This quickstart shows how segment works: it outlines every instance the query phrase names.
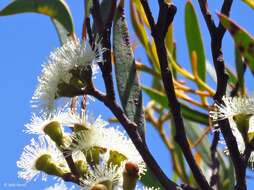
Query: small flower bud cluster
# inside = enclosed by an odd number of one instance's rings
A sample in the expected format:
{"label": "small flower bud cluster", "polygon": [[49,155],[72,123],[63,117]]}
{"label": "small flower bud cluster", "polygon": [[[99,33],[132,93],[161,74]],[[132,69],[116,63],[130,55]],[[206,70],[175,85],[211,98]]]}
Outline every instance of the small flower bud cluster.
{"label": "small flower bud cluster", "polygon": [[[81,109],[80,113],[73,112],[70,108],[56,106],[55,100],[64,97],[71,98],[75,96],[85,95],[83,91],[87,83],[91,82],[94,71],[97,62],[102,62],[101,54],[105,51],[100,46],[98,42],[93,50],[89,45],[85,47],[78,41],[69,41],[64,45],[57,49],[49,56],[48,63],[43,66],[42,74],[39,78],[39,84],[34,94],[33,100],[40,101],[39,106],[42,106],[42,111],[38,114],[33,114],[30,122],[25,125],[24,132],[33,135],[38,135],[38,139],[32,139],[30,144],[25,147],[17,164],[20,169],[17,176],[28,181],[36,180],[42,175],[42,180],[46,180],[48,175],[64,180],[67,174],[73,175],[78,182],[77,185],[81,190],[113,190],[117,189],[132,190],[136,189],[137,182],[141,175],[145,174],[146,170],[145,163],[132,142],[119,128],[109,127],[107,122],[103,121],[101,116],[94,120]],[[68,190],[67,186],[62,182],[48,188],[46,190]]]}
{"label": "small flower bud cluster", "polygon": [[55,100],[61,98],[67,99],[71,97],[82,95],[83,91],[87,84],[92,78],[94,74],[96,74],[98,69],[97,62],[103,62],[102,54],[105,49],[101,47],[100,42],[96,43],[94,48],[92,49],[88,43],[85,47],[79,40],[69,40],[66,44],[52,52],[49,57],[47,61],[43,66],[42,73],[38,79],[39,83],[36,89],[32,98],[33,100],[32,102],[34,107],[40,107],[47,110],[53,110],[55,106]]}

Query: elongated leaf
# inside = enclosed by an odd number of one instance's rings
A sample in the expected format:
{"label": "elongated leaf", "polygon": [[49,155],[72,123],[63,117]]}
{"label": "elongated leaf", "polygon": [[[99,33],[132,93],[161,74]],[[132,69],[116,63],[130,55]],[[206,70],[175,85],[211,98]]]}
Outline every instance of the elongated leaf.
{"label": "elongated leaf", "polygon": [[148,169],[147,170],[147,171],[145,175],[141,176],[141,181],[144,186],[149,187],[153,187],[157,188],[162,189],[162,187],[160,183],[158,181],[153,175],[151,171]]}
{"label": "elongated leaf", "polygon": [[[200,154],[202,159],[206,164],[206,165],[210,165],[211,163],[210,149],[210,145],[207,139],[208,138],[203,138],[201,142],[196,146],[196,151],[197,149],[198,154]],[[195,143],[197,140],[201,138],[202,133],[200,131],[200,127],[196,124],[185,119],[186,133],[188,137],[191,142],[191,143]]]}
{"label": "elongated leaf", "polygon": [[152,67],[158,71],[160,71],[159,67],[159,63],[155,46],[154,42],[149,42],[149,40],[145,27],[146,20],[147,20],[144,12],[142,11],[143,9],[141,4],[140,1],[134,0],[130,0],[130,9],[132,25],[136,35],[138,37],[144,48],[148,57]]}
{"label": "elongated leaf", "polygon": [[207,60],[206,65],[206,70],[209,75],[210,75],[211,79],[215,82],[217,81],[217,77],[216,72],[214,68],[211,63]]}
{"label": "elongated leaf", "polygon": [[234,189],[235,180],[234,171],[234,167],[232,162],[230,158],[226,159],[223,154],[219,149],[218,152],[218,159],[220,163],[219,172],[219,176],[221,180],[220,181],[219,185],[219,189],[226,189],[231,190],[229,189]]}
{"label": "elongated leaf", "polygon": [[86,0],[85,3],[85,16],[86,18],[89,17],[90,13],[90,10],[92,6],[92,0]]}
{"label": "elongated leaf", "polygon": [[115,68],[117,84],[119,94],[122,106],[129,119],[133,121],[138,125],[138,129],[142,137],[144,137],[145,129],[145,124],[143,107],[142,92],[137,73],[135,66],[135,61],[133,53],[130,42],[128,30],[123,9],[120,5],[117,10],[113,28],[113,47],[115,58]]}
{"label": "elongated leaf", "polygon": [[14,1],[13,1],[7,6],[2,10],[0,12],[0,16],[12,15],[14,14],[31,12],[43,14],[51,17],[58,21],[60,23],[61,23],[64,28],[71,34],[74,32],[74,28],[71,14],[69,9],[66,3],[62,0],[40,0],[42,1],[34,0],[16,0]]}
{"label": "elongated leaf", "polygon": [[239,89],[242,95],[246,94],[245,93],[245,82],[244,78],[245,66],[244,66],[242,58],[237,48],[235,48],[235,64],[237,75],[238,80],[239,84]]}
{"label": "elongated leaf", "polygon": [[230,19],[226,16],[222,14],[218,14],[219,17],[224,27],[228,29],[228,30],[232,36],[235,42],[235,44],[240,53],[245,59],[246,60],[251,71],[254,73],[254,39],[248,32],[243,29]]}
{"label": "elongated leaf", "polygon": [[204,50],[202,38],[199,26],[198,21],[197,15],[196,15],[194,7],[191,2],[192,1],[187,1],[185,9],[185,28],[187,41],[189,52],[190,61],[192,58],[192,52],[195,51],[197,55],[197,63],[198,75],[201,80],[206,81],[206,65],[205,52]]}
{"label": "elongated leaf", "polygon": [[254,9],[254,1],[252,0],[241,0],[244,2],[250,6],[250,7]]}
{"label": "elongated leaf", "polygon": [[[181,103],[181,110],[184,118],[203,124],[208,125],[208,115],[192,109],[186,105],[185,105]],[[167,109],[169,109],[168,105],[168,101],[166,95],[154,89],[153,89],[146,87],[143,86],[142,88],[147,95],[152,99],[154,100],[162,106]]]}
{"label": "elongated leaf", "polygon": [[[209,75],[210,75],[211,79],[215,82],[217,81],[217,78],[215,70],[213,65],[207,60],[206,63],[206,70]],[[226,66],[226,70],[227,72],[229,77],[228,81],[230,84],[234,84],[234,86],[237,82],[238,81],[237,78],[233,72],[227,67]]]}
{"label": "elongated leaf", "polygon": [[58,36],[59,39],[61,44],[63,44],[67,42],[68,38],[68,31],[63,27],[61,23],[60,23],[56,20],[55,19],[51,19],[54,26],[55,26]]}
{"label": "elongated leaf", "polygon": [[140,18],[138,16],[138,8],[135,6],[137,6],[135,2],[135,0],[130,0],[130,9],[131,19],[133,27],[134,30],[141,43],[142,43],[145,48],[147,48],[147,47],[149,43],[148,36],[147,38],[147,33],[146,31],[143,23],[141,23]]}
{"label": "elongated leaf", "polygon": [[225,68],[229,76],[228,82],[232,84],[236,84],[238,80],[235,74],[236,73],[232,73],[234,72],[232,71],[227,67]]}

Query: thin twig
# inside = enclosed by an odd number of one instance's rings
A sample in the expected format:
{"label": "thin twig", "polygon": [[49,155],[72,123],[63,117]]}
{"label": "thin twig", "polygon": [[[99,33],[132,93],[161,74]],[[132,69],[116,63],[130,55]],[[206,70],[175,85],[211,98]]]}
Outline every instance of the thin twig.
{"label": "thin twig", "polygon": [[[227,85],[228,77],[225,70],[225,64],[223,58],[223,54],[221,50],[222,44],[222,40],[226,30],[220,22],[217,28],[215,24],[208,8],[207,0],[199,0],[199,4],[203,15],[210,33],[211,41],[211,47],[213,59],[217,77],[217,88],[216,93],[213,100],[219,103],[223,103],[222,98],[225,94]],[[225,119],[226,120],[219,121],[218,123],[229,150],[230,156],[234,165],[236,177],[237,185],[236,183],[235,189],[240,190],[247,190],[245,177],[246,169],[238,148],[236,140],[230,128],[229,120]],[[224,0],[221,11],[225,15],[229,16],[230,11],[233,1],[234,0]]]}
{"label": "thin twig", "polygon": [[211,189],[208,183],[201,170],[198,166],[193,156],[187,139],[183,121],[181,114],[181,110],[180,105],[176,97],[175,89],[174,88],[172,74],[168,66],[167,53],[164,40],[165,40],[166,32],[173,19],[176,12],[176,7],[172,4],[166,4],[164,0],[159,0],[159,4],[160,8],[159,13],[157,24],[155,24],[151,11],[148,4],[148,1],[144,0],[140,0],[143,7],[151,28],[151,33],[154,39],[159,60],[160,64],[162,79],[169,104],[170,109],[176,126],[176,130],[175,139],[180,146],[187,161],[197,182],[202,189],[207,190]]}
{"label": "thin twig", "polygon": [[62,177],[63,180],[67,182],[71,182],[75,183],[79,185],[81,185],[81,183],[79,179],[79,177],[77,177],[71,173],[64,173]]}
{"label": "thin twig", "polygon": [[115,100],[115,96],[113,80],[112,75],[112,70],[111,49],[111,41],[110,37],[111,33],[111,28],[114,14],[116,5],[116,0],[113,0],[111,6],[111,10],[110,14],[106,23],[104,24],[101,16],[100,9],[99,1],[97,0],[93,0],[93,8],[91,12],[93,16],[94,19],[94,23],[97,33],[98,31],[99,37],[102,37],[102,46],[107,50],[103,52],[103,57],[104,63],[102,64],[101,62],[100,67],[102,71],[102,74],[106,88],[106,94],[114,100]]}
{"label": "thin twig", "polygon": [[141,155],[148,167],[153,173],[154,175],[158,180],[164,187],[165,189],[176,190],[180,190],[181,188],[175,183],[169,179],[161,169],[151,154],[146,144],[144,143],[143,143],[142,139],[138,133],[136,124],[130,121],[124,113],[118,104],[109,97],[90,86],[92,88],[88,89],[87,88],[87,93],[95,97],[100,101],[102,102],[109,108],[125,129],[127,133],[133,142],[135,146]]}
{"label": "thin twig", "polygon": [[219,163],[218,156],[217,147],[219,140],[220,133],[219,130],[216,130],[214,133],[214,135],[212,143],[210,150],[211,150],[211,155],[212,163],[211,167],[212,171],[212,175],[210,179],[210,184],[214,189],[219,190],[218,188],[220,187],[218,187],[219,181]]}
{"label": "thin twig", "polygon": [[63,150],[63,154],[65,159],[72,174],[78,178],[79,176],[79,174],[76,167],[73,159],[71,153],[70,155],[69,151]]}

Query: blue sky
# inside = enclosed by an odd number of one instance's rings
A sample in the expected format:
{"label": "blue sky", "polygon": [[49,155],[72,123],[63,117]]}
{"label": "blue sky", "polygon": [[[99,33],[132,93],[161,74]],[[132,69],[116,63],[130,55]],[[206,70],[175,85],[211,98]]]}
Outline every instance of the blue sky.
{"label": "blue sky", "polygon": [[[29,143],[32,136],[24,134],[22,131],[25,123],[29,122],[32,110],[30,103],[32,95],[37,83],[37,77],[41,71],[41,65],[46,59],[51,50],[59,46],[59,42],[55,30],[48,17],[36,14],[21,14],[16,16],[0,17],[0,77],[1,95],[0,93],[1,117],[1,135],[0,140],[1,148],[0,169],[1,167],[0,184],[0,189],[11,189],[15,188],[22,189],[42,189],[48,185],[44,182],[24,184],[24,181],[18,179],[16,174],[17,172],[16,162],[20,155],[24,146]],[[175,0],[178,10],[174,23],[176,33],[175,35],[178,51],[178,58],[185,67],[189,68],[188,54],[184,32],[184,0]],[[152,127],[148,125],[147,132],[148,143],[151,150],[157,160],[169,176],[171,175],[169,164],[170,159],[163,144],[161,142]],[[249,7],[237,0],[234,3],[231,17],[252,33],[254,33],[253,23],[254,13]],[[72,12],[75,24],[77,35],[80,36],[82,28],[83,16],[83,4],[79,1],[67,0]],[[199,7],[197,5],[197,0],[192,0],[198,13],[204,39],[207,59],[211,61],[210,44],[210,38],[203,19],[200,15]],[[234,63],[233,50],[233,41],[227,32],[223,42],[223,47],[226,62],[230,64]],[[90,110],[96,115],[102,115],[105,120],[113,115],[101,104],[97,102],[90,106]],[[218,19],[215,14],[219,9],[221,0],[210,0],[210,5],[214,18]],[[144,59],[144,53],[139,46],[136,52],[136,58]],[[11,1],[6,0],[0,0],[0,8],[2,8]],[[147,83],[148,78],[145,75],[140,77],[143,83]],[[132,41],[136,41],[133,31],[131,30]],[[101,84],[99,75],[96,81],[97,86]],[[252,80],[254,79],[247,77],[247,85]],[[155,12],[157,8],[157,5],[152,5]],[[248,182],[251,187],[254,183]],[[252,91],[253,86],[248,85]],[[16,188],[11,186],[16,184]],[[129,11],[127,10],[127,16]]]}

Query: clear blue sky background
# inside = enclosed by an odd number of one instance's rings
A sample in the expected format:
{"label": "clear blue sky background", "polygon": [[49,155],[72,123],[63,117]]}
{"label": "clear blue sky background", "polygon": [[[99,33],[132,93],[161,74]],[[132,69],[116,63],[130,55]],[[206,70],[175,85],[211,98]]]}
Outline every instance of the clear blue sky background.
{"label": "clear blue sky background", "polygon": [[[26,135],[22,132],[24,124],[29,122],[32,110],[29,103],[37,83],[37,77],[41,71],[41,65],[46,59],[50,51],[59,46],[59,42],[54,28],[50,21],[46,16],[35,14],[21,14],[16,16],[0,17],[0,84],[1,88],[0,99],[1,110],[0,112],[1,126],[0,140],[1,148],[0,167],[1,171],[0,176],[0,189],[42,189],[49,185],[43,182],[35,183],[31,182],[22,187],[10,187],[11,184],[21,185],[25,182],[17,178],[17,172],[16,161],[18,160],[23,148],[30,140],[32,136]],[[184,32],[184,10],[185,0],[175,0],[178,10],[174,23],[176,33],[175,34],[177,45],[178,58],[185,67],[189,68],[188,54]],[[167,174],[171,177],[170,166],[169,168],[170,159],[163,144],[161,142],[152,127],[148,125],[147,132],[147,138],[149,146],[155,157]],[[253,21],[254,19],[254,12],[239,0],[235,0],[232,11],[232,18],[238,22],[252,33],[254,33]],[[72,12],[75,24],[77,35],[80,36],[83,19],[83,6],[82,1],[67,0]],[[205,44],[207,59],[211,61],[210,44],[210,38],[197,4],[197,0],[192,0],[198,13]],[[233,42],[227,33],[223,42],[223,49],[225,53],[225,59],[227,63],[234,63],[233,50]],[[96,106],[90,106],[90,110],[96,115],[102,114],[105,120],[113,115],[101,104],[95,103]],[[217,19],[215,12],[219,10],[222,0],[211,0],[209,5],[214,17]],[[143,52],[139,46],[136,52],[136,57],[145,60]],[[0,8],[2,8],[11,1],[6,0],[0,0]],[[148,78],[142,75],[141,79],[143,83],[147,83]],[[248,182],[250,189],[254,187],[254,183],[249,180]],[[253,91],[253,87],[250,82],[248,77],[249,88]],[[156,11],[155,1],[150,1],[153,2],[152,8]],[[131,29],[132,40],[135,41],[135,36]],[[100,84],[99,75],[96,84]],[[127,10],[127,14],[129,17],[129,10]],[[148,102],[146,97],[145,102]]]}

